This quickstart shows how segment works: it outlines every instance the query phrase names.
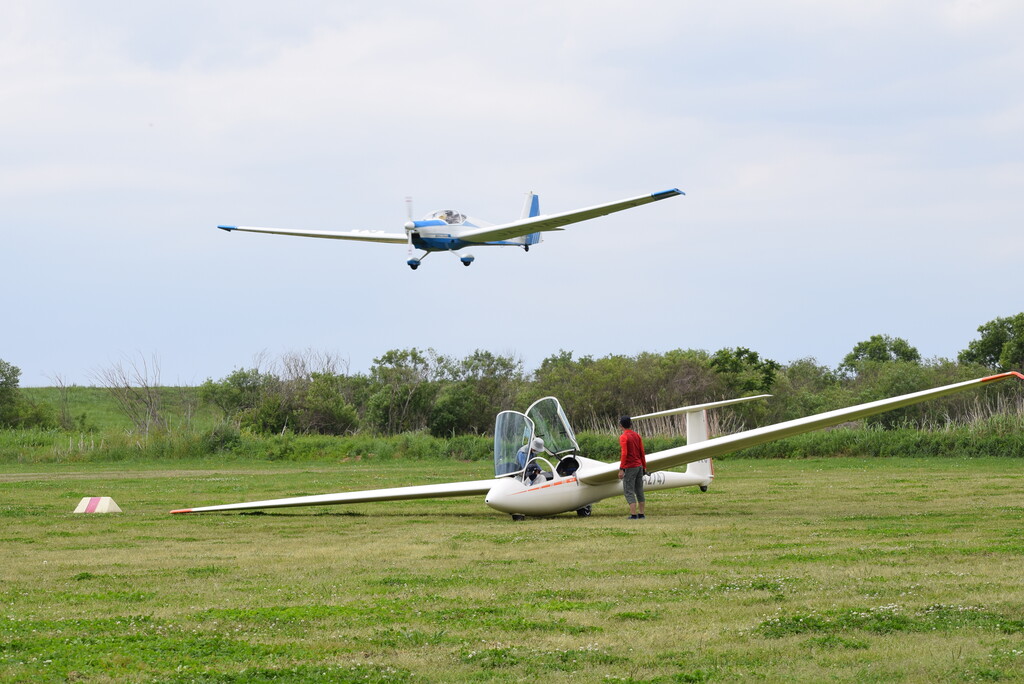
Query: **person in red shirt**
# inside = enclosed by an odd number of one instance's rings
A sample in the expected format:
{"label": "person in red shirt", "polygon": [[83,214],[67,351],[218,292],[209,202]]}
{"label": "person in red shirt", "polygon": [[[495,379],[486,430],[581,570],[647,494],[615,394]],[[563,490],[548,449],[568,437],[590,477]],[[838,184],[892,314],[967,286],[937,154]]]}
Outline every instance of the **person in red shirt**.
{"label": "person in red shirt", "polygon": [[620,437],[621,455],[619,477],[622,481],[624,494],[630,510],[629,519],[645,519],[645,500],[643,486],[643,477],[646,472],[646,459],[642,440],[638,433],[632,430],[632,423],[630,417],[624,415],[619,421],[622,428]]}

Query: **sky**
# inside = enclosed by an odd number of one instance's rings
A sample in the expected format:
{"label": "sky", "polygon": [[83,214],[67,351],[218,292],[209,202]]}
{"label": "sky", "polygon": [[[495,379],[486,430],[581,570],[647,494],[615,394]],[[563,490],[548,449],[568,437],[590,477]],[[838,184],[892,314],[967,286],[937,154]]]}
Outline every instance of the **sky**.
{"label": "sky", "polygon": [[[986,321],[1022,312],[1024,188],[1024,5],[1013,0],[707,1],[552,0],[537,7],[511,2],[184,1],[173,3],[7,0],[0,12],[0,358],[22,369],[21,385],[94,384],[111,365],[144,359],[157,368],[160,384],[195,385],[266,358],[312,350],[336,357],[351,373],[365,373],[384,351],[415,347],[461,358],[479,349],[518,357],[528,372],[562,349],[581,357],[743,346],[782,363],[809,357],[834,368],[857,343],[879,333],[907,339],[925,358],[956,358]],[[405,247],[218,231],[218,224],[321,230],[402,230],[409,195],[417,215],[447,207],[495,223],[519,218],[525,192],[539,194],[542,213],[563,211],[676,187],[687,194],[550,233],[534,249],[476,248],[469,269],[448,253],[431,254],[415,272],[407,268]]]}

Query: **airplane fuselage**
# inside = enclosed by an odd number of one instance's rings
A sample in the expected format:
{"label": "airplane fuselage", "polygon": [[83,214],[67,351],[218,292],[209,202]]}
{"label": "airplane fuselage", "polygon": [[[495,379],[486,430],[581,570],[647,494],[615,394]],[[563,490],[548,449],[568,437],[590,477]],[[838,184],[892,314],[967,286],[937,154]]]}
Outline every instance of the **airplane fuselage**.
{"label": "airplane fuselage", "polygon": [[412,244],[415,248],[428,252],[449,251],[457,251],[468,247],[474,244],[454,237],[449,233],[448,234],[436,233],[432,234],[414,233],[411,238]]}
{"label": "airplane fuselage", "polygon": [[[624,495],[621,480],[591,486],[580,481],[579,476],[591,468],[608,464],[577,456],[581,468],[575,473],[564,476],[553,474],[553,479],[527,484],[516,477],[499,478],[486,496],[485,503],[493,509],[514,515],[549,516],[583,509],[592,504],[604,499]],[[657,471],[644,476],[644,490],[651,491],[688,486],[708,486],[710,478],[669,471]]]}
{"label": "airplane fuselage", "polygon": [[469,221],[453,224],[437,219],[424,220],[409,222],[412,227],[410,237],[412,245],[416,248],[426,252],[457,251],[473,246],[490,245],[517,245],[521,243],[510,241],[472,242],[458,238],[458,234],[466,230],[481,227]]}

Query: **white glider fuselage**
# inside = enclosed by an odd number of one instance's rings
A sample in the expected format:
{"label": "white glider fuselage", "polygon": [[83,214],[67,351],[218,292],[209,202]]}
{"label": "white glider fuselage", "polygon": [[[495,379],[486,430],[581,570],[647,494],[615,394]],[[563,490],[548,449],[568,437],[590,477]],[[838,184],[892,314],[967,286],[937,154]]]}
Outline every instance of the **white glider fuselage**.
{"label": "white glider fuselage", "polygon": [[[624,495],[621,479],[592,486],[580,481],[579,477],[590,470],[606,468],[609,464],[582,457],[575,457],[581,466],[575,474],[564,476],[555,475],[554,479],[534,484],[528,484],[515,477],[500,478],[491,488],[485,499],[485,503],[495,510],[514,515],[549,516],[567,512],[583,510],[594,503],[605,499]],[[714,477],[669,471],[660,471],[647,474],[644,478],[644,490],[649,491],[689,486],[707,487]]]}

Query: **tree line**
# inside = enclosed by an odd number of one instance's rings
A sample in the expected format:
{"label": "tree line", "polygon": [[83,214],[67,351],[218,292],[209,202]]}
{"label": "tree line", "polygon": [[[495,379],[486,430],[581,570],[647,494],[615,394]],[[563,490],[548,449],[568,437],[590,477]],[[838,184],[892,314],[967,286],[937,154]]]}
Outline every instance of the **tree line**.
{"label": "tree line", "polygon": [[[987,322],[978,328],[979,336],[955,359],[924,359],[906,339],[879,334],[857,343],[836,369],[807,358],[782,364],[743,346],[710,351],[688,349],[596,357],[561,350],[545,359],[530,373],[519,358],[478,350],[462,358],[416,348],[389,350],[374,360],[368,373],[351,374],[337,356],[313,351],[285,355],[276,361],[262,358],[219,379],[208,379],[195,389],[195,400],[217,408],[225,421],[259,434],[397,434],[424,430],[437,437],[489,433],[500,410],[524,410],[533,400],[550,395],[558,397],[577,430],[613,430],[617,417],[754,394],[772,394],[770,401],[750,402],[719,413],[720,431],[771,423],[977,377],[993,372],[1024,369],[1024,313]],[[883,414],[870,420],[879,426],[936,426],[974,421],[1020,404],[1021,387],[1000,386],[989,391],[949,397]],[[142,362],[127,369],[118,365],[98,377],[140,432],[163,427],[159,392],[150,391],[158,384],[158,364]],[[18,368],[0,359],[0,427],[69,427],[56,408],[27,400],[18,393]],[[679,427],[669,422],[649,429],[670,432]]]}

